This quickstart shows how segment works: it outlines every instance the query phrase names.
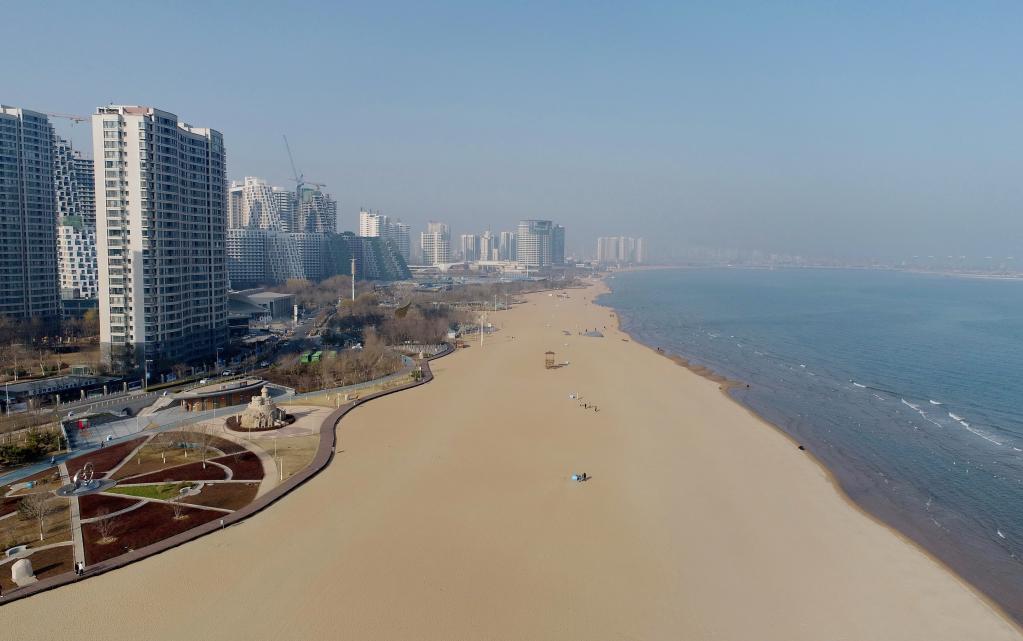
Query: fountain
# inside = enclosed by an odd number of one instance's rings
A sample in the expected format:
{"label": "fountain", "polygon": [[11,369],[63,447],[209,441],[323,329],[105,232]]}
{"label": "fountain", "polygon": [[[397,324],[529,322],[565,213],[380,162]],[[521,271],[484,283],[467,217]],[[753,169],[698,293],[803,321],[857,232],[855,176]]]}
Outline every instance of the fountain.
{"label": "fountain", "polygon": [[67,497],[82,496],[99,492],[104,491],[114,486],[117,482],[110,479],[94,479],[94,467],[91,462],[86,462],[84,466],[75,473],[72,478],[72,482],[61,487],[55,492],[58,496]]}

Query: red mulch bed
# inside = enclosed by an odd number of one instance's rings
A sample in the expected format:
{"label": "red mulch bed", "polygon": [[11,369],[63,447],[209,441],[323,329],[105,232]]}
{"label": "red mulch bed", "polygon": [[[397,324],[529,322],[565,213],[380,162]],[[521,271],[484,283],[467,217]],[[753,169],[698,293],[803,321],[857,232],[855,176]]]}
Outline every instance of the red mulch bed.
{"label": "red mulch bed", "polygon": [[179,500],[188,503],[233,510],[239,509],[250,503],[255,498],[259,485],[258,483],[232,483],[205,485],[198,495],[185,497]]}
{"label": "red mulch bed", "polygon": [[82,527],[87,565],[100,562],[122,554],[131,549],[138,549],[198,526],[215,519],[223,518],[224,513],[209,510],[187,509],[182,513],[187,517],[175,521],[172,507],[165,504],[149,503],[147,505],[112,519],[116,540],[108,544],[99,544],[99,534],[94,524],[84,524]]}
{"label": "red mulch bed", "polygon": [[84,519],[93,518],[100,515],[101,510],[106,510],[108,514],[112,513],[125,509],[138,502],[136,499],[102,494],[85,495],[79,498],[80,516]]}
{"label": "red mulch bed", "polygon": [[[39,579],[43,579],[60,574],[73,571],[73,549],[71,545],[67,545],[41,551],[33,554],[28,557],[32,564],[34,574]],[[11,579],[11,564],[0,565],[0,584],[5,595],[17,587]]]}
{"label": "red mulch bed", "polygon": [[138,438],[127,442],[112,446],[100,448],[67,461],[68,472],[72,475],[88,462],[92,463],[97,478],[105,474],[119,463],[147,438]]}
{"label": "red mulch bed", "polygon": [[0,516],[2,516],[17,511],[17,506],[22,497],[11,497],[0,500]]}
{"label": "red mulch bed", "polygon": [[154,483],[196,480],[226,480],[226,474],[223,469],[215,465],[207,464],[204,470],[201,461],[169,468],[141,476],[128,479],[122,479],[122,483]]}
{"label": "red mulch bed", "polygon": [[243,453],[212,459],[214,461],[225,465],[231,469],[233,473],[232,480],[250,480],[257,481],[263,479],[263,468],[258,456],[248,450]]}

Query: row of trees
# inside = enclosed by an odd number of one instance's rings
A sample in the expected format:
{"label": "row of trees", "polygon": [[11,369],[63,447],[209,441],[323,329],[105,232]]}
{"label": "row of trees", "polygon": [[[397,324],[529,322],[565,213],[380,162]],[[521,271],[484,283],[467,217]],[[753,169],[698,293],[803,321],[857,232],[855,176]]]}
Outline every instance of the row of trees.
{"label": "row of trees", "polygon": [[267,378],[277,383],[295,388],[299,393],[361,383],[391,374],[401,369],[402,365],[401,357],[388,349],[373,328],[363,328],[363,348],[358,350],[352,349],[339,352],[333,357],[326,355],[317,363],[302,364],[298,363],[287,366],[279,366],[272,369]]}
{"label": "row of trees", "polygon": [[0,316],[0,344],[10,344],[14,343],[30,345],[40,344],[51,345],[98,336],[99,332],[98,310],[92,309],[86,311],[82,318],[48,319],[36,317],[26,320]]}

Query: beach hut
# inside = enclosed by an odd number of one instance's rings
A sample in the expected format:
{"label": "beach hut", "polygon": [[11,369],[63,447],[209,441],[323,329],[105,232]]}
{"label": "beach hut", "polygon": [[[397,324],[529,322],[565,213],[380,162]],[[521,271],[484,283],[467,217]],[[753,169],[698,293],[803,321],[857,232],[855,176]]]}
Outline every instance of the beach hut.
{"label": "beach hut", "polygon": [[547,369],[551,369],[555,367],[555,353],[552,351],[547,351],[545,354],[545,366]]}

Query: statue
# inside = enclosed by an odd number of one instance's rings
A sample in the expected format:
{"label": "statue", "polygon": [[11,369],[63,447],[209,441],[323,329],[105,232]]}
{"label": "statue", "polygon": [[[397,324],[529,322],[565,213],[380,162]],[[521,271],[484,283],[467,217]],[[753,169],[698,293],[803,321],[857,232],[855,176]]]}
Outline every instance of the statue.
{"label": "statue", "polygon": [[286,413],[276,405],[269,395],[267,387],[262,388],[260,395],[252,397],[251,401],[240,417],[240,424],[243,429],[252,430],[267,430],[283,426],[286,421]]}

